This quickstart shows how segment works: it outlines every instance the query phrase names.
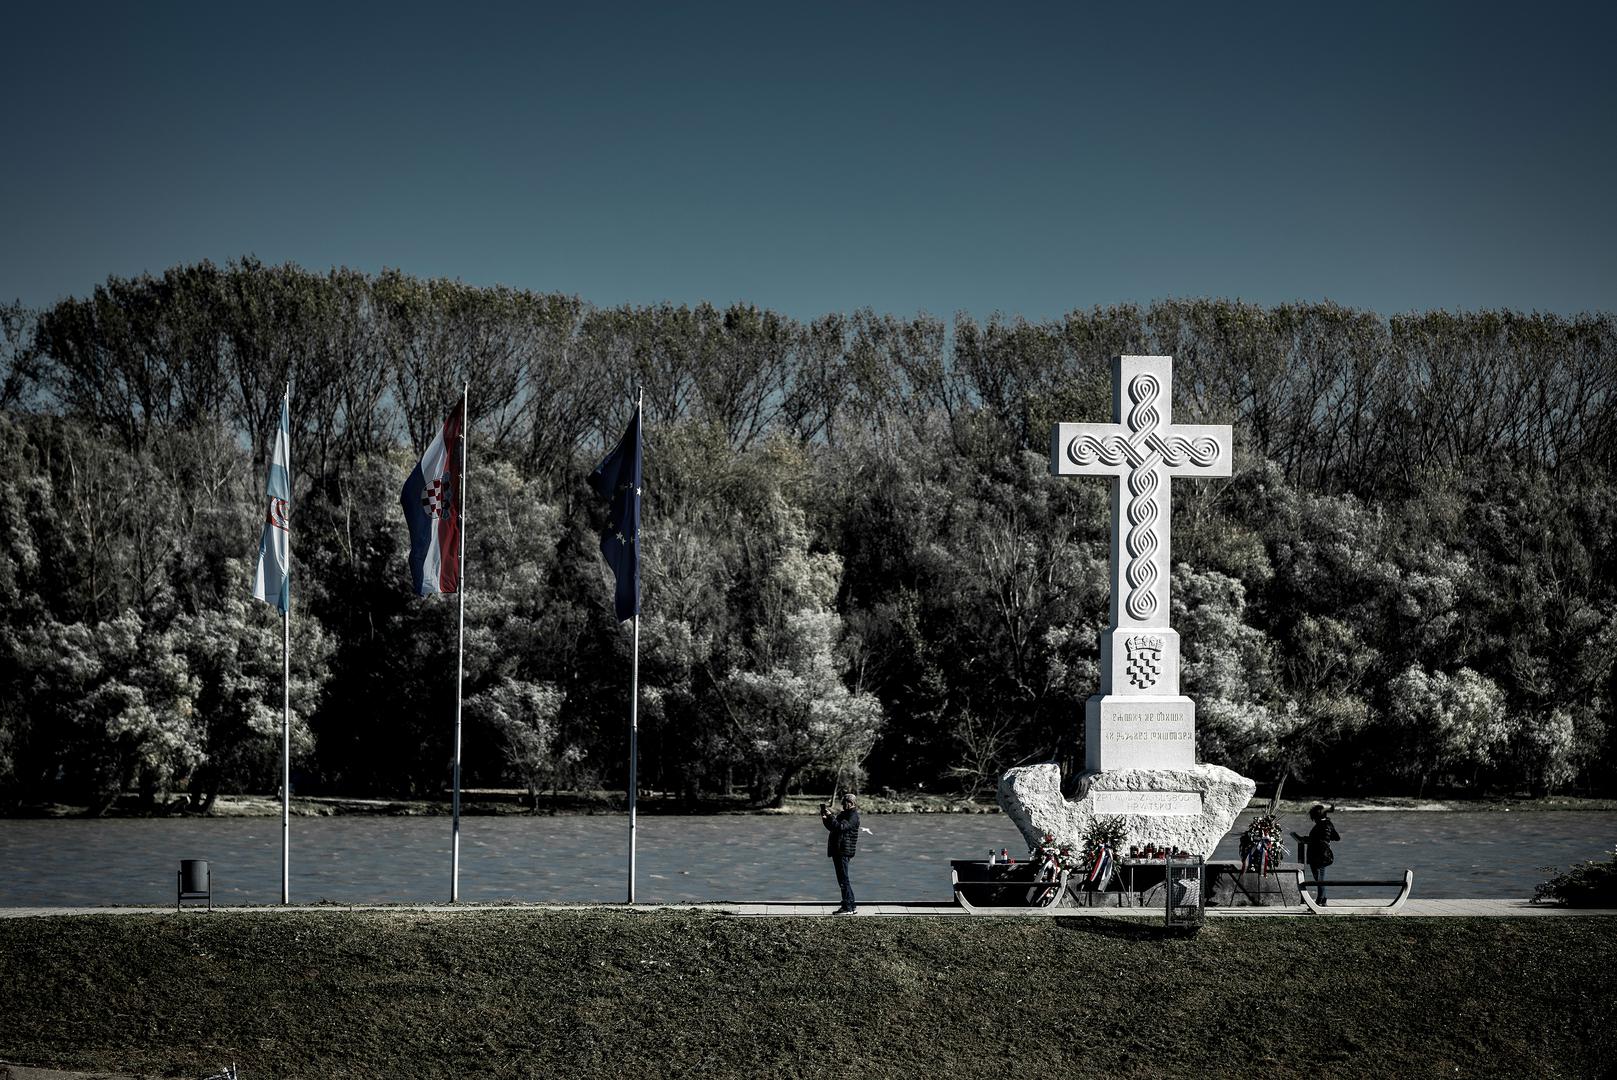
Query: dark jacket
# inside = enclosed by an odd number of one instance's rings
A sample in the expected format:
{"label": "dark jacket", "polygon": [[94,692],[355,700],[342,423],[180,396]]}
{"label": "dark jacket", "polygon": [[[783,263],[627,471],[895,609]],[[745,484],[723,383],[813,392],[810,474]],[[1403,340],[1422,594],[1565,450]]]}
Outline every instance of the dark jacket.
{"label": "dark jacket", "polygon": [[1329,865],[1335,859],[1328,842],[1341,839],[1329,817],[1323,817],[1315,822],[1307,838],[1306,856],[1309,867],[1321,867]]}
{"label": "dark jacket", "polygon": [[860,818],[857,809],[846,809],[834,817],[822,817],[822,822],[829,832],[827,844],[827,856],[834,856],[840,853],[849,859],[855,856],[860,827]]}

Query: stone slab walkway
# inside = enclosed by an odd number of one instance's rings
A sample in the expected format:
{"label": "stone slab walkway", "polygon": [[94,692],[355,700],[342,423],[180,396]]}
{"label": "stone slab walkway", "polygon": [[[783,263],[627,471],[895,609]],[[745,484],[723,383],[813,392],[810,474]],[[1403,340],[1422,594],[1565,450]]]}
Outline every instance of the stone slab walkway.
{"label": "stone slab walkway", "polygon": [[[1580,909],[1532,904],[1525,900],[1469,899],[1410,899],[1406,901],[1396,917],[1488,917],[1617,916],[1617,909]],[[932,916],[973,917],[958,906],[943,902],[935,904],[862,904],[858,916]],[[702,905],[743,916],[828,915],[836,909],[833,904],[761,904]],[[1207,908],[1208,918],[1309,917],[1307,908],[1300,906]],[[1062,917],[1146,918],[1159,920],[1165,914],[1160,907],[1145,908],[1075,907],[1057,909]],[[1328,917],[1376,914],[1387,906],[1379,901],[1332,901]],[[1029,914],[1029,909],[1005,909],[997,911],[978,909],[974,917],[1001,918],[1045,917]]]}
{"label": "stone slab walkway", "polygon": [[[214,913],[288,915],[324,912],[400,912],[457,915],[510,911],[531,912],[593,910],[633,913],[667,910],[708,912],[745,917],[833,916],[834,903],[759,902],[663,905],[577,904],[288,905],[215,907]],[[1617,916],[1617,909],[1584,909],[1532,904],[1524,899],[1410,899],[1395,917],[1518,917]],[[73,915],[117,916],[147,914],[176,914],[174,907],[0,907],[0,919]],[[950,901],[904,903],[871,903],[862,905],[856,917],[974,917]],[[1062,917],[1095,918],[1162,918],[1163,910],[1155,906],[1147,908],[1065,907],[1057,910]],[[1310,917],[1306,907],[1208,907],[1208,918]],[[1386,906],[1378,901],[1341,900],[1331,903],[1329,916],[1369,915]],[[975,918],[1038,918],[1029,909],[979,910]],[[189,906],[180,915],[204,918],[210,913],[203,907]]]}

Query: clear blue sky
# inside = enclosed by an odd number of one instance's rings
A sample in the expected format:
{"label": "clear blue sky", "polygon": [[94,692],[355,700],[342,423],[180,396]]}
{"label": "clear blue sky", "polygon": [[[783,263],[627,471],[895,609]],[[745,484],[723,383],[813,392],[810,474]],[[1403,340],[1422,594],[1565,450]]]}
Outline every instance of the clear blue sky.
{"label": "clear blue sky", "polygon": [[1323,299],[1389,313],[1434,307],[1572,311],[1617,309],[1617,4],[769,4],[732,5],[253,5],[226,3],[14,4],[4,17],[0,69],[0,297],[41,305],[120,275],[248,254],[322,270],[336,264],[574,293],[596,304],[749,301],[801,317],[866,306],[897,314],[1001,311],[1041,319],[1089,305],[1195,295],[1268,302]]}

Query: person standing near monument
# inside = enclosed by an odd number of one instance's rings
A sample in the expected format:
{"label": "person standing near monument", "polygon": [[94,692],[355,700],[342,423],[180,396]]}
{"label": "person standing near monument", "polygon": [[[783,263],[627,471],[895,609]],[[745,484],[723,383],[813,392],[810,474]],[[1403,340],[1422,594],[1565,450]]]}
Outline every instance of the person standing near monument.
{"label": "person standing near monument", "polygon": [[1329,812],[1324,804],[1317,803],[1309,810],[1309,816],[1314,823],[1307,838],[1293,832],[1294,839],[1306,844],[1306,860],[1314,880],[1318,884],[1317,901],[1322,906],[1326,904],[1325,869],[1334,862],[1334,854],[1329,843],[1342,839],[1328,816]]}
{"label": "person standing near monument", "polygon": [[827,855],[832,858],[841,895],[841,905],[834,914],[855,914],[857,907],[849,876],[849,861],[855,856],[860,830],[860,822],[856,797],[851,793],[845,793],[841,798],[842,811],[833,816],[829,804],[822,806],[822,823],[828,831]]}

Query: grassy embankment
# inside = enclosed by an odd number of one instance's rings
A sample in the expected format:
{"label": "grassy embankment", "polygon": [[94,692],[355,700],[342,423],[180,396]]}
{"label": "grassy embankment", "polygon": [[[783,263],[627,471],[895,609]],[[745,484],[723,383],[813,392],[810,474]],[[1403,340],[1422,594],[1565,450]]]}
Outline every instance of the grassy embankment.
{"label": "grassy embankment", "polygon": [[[1405,797],[1326,798],[1337,805],[1337,812],[1401,810],[1438,811],[1468,811],[1617,810],[1617,799],[1554,796],[1534,799],[1497,797],[1458,800],[1420,799]],[[463,794],[462,813],[477,816],[518,815],[527,813],[577,815],[625,812],[627,803],[623,791],[566,791],[542,796],[537,810],[519,790],[472,789]],[[302,817],[358,815],[401,816],[448,816],[452,807],[447,795],[441,799],[396,799],[329,796],[293,798],[291,814]],[[789,796],[782,808],[759,809],[743,796],[708,796],[693,804],[672,795],[647,793],[638,802],[638,812],[654,814],[816,814],[825,796]],[[992,796],[969,800],[927,793],[860,796],[863,813],[999,813],[999,808]],[[236,795],[219,797],[206,817],[273,817],[281,813],[277,796]],[[134,796],[125,796],[103,813],[109,817],[181,816],[196,813],[181,800],[153,807],[141,805]],[[14,814],[26,817],[76,817],[90,813],[87,807],[63,804],[21,806]],[[1282,799],[1280,812],[1304,815],[1315,799]],[[1255,799],[1253,809],[1265,804]]]}
{"label": "grassy embankment", "polygon": [[202,914],[0,920],[0,1061],[190,1077],[233,1059],[248,1077],[332,1077],[945,1076],[1166,1075],[1283,1076],[1599,1076],[1617,1055],[1617,918],[1214,920],[1195,938],[1165,937],[1159,926],[1119,919],[739,919],[694,912],[480,912],[465,913]]}

